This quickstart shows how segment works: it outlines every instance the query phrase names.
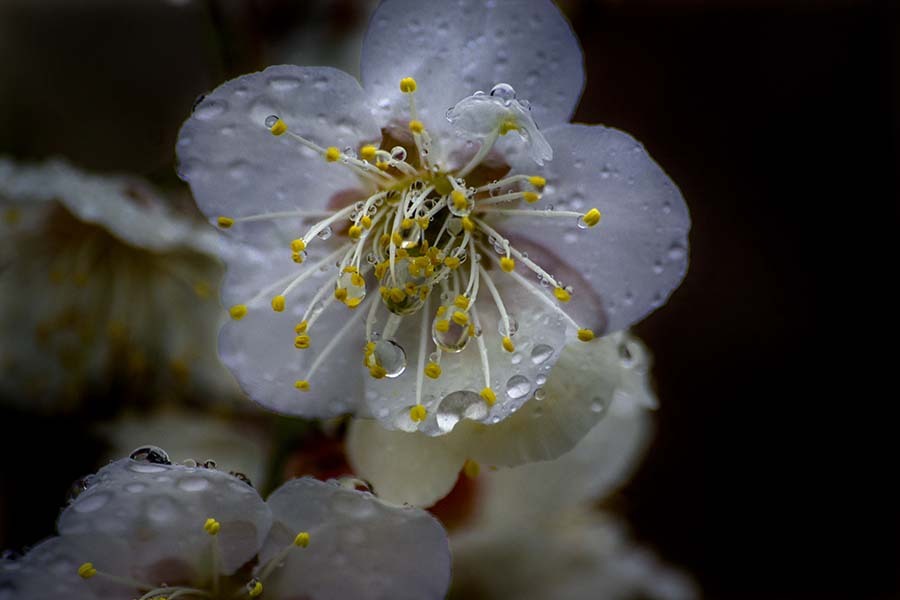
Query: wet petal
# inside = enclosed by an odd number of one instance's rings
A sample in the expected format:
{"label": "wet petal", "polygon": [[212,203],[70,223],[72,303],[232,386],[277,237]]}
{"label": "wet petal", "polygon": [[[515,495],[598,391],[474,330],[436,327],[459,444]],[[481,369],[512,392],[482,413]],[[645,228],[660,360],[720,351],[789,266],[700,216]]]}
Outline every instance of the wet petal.
{"label": "wet petal", "polygon": [[[587,316],[585,326],[597,328],[594,333],[622,330],[663,304],[681,281],[687,268],[689,215],[680,191],[640,144],[623,132],[598,126],[563,125],[544,132],[554,150],[554,159],[540,171],[547,181],[541,203],[534,206],[537,211],[552,205],[558,210],[585,212],[596,206],[602,214],[601,222],[591,229],[580,231],[576,219],[492,215],[492,223],[502,234],[524,237],[553,250],[559,262],[576,268],[602,304],[602,312]],[[583,314],[587,312],[578,304],[592,295],[575,289],[567,309]],[[534,173],[535,168],[529,157],[520,153],[512,163],[519,172]]]}
{"label": "wet petal", "polygon": [[181,130],[177,146],[180,174],[190,185],[201,210],[213,220],[221,215],[232,217],[287,210],[324,208],[335,191],[359,186],[356,176],[341,163],[327,164],[321,156],[303,146],[289,135],[273,136],[264,122],[271,114],[280,117],[291,131],[323,147],[358,148],[365,142],[379,142],[380,133],[357,81],[341,71],[324,67],[277,66],[226,82],[199,102]]}
{"label": "wet petal", "polygon": [[266,587],[278,597],[287,600],[298,598],[375,598],[414,599],[443,598],[448,587],[450,574],[450,557],[445,531],[435,519],[420,509],[388,505],[370,494],[344,488],[332,482],[324,483],[308,477],[288,482],[271,495],[268,502],[275,518],[275,524],[260,557],[263,564],[292,542],[296,533],[305,531],[310,534],[309,547],[291,550],[281,567],[274,572]]}
{"label": "wet petal", "polygon": [[575,108],[584,84],[583,61],[580,47],[568,23],[554,4],[547,0],[518,0],[491,2],[460,0],[444,2],[421,2],[417,0],[389,0],[381,4],[373,16],[363,47],[361,72],[363,84],[377,105],[376,114],[383,122],[406,123],[408,103],[397,87],[401,78],[411,76],[417,80],[416,101],[426,127],[445,132],[450,130],[443,113],[454,104],[477,90],[490,91],[495,84],[503,82],[512,85],[519,97],[530,100],[537,125],[544,127],[568,121]]}
{"label": "wet petal", "polygon": [[[153,583],[174,580],[173,570],[182,576],[196,575],[212,554],[211,542],[218,543],[221,554],[221,572],[231,574],[254,556],[268,532],[272,517],[256,490],[233,476],[211,469],[147,463],[124,459],[108,465],[96,474],[95,483],[80,495],[61,515],[58,526],[61,535],[110,535],[126,542],[131,558],[130,575],[136,579]],[[214,539],[203,530],[207,517],[220,521],[221,529]]]}
{"label": "wet petal", "polygon": [[423,434],[388,430],[375,420],[357,419],[352,421],[347,435],[346,448],[348,459],[356,474],[370,482],[380,498],[393,503],[406,503],[417,506],[428,506],[447,495],[453,487],[466,457],[465,450],[459,443],[460,435],[451,433],[441,437],[431,437]]}

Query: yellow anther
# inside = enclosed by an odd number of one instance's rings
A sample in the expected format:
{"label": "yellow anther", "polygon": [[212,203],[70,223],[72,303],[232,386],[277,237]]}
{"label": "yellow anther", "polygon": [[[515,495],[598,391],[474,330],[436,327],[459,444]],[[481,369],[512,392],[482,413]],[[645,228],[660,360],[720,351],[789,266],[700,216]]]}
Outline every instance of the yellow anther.
{"label": "yellow anther", "polygon": [[86,562],[79,566],[77,571],[78,575],[83,579],[88,579],[92,577],[97,574],[97,570],[96,570],[91,562]]}
{"label": "yellow anther", "polygon": [[299,390],[307,393],[310,389],[310,383],[306,380],[295,380],[294,387]]}
{"label": "yellow anther", "polygon": [[533,186],[539,188],[543,188],[546,184],[546,179],[541,176],[532,176],[528,178],[528,182]]}
{"label": "yellow anther", "polygon": [[496,395],[490,387],[484,387],[480,393],[480,395],[489,406],[493,406],[496,401]]}
{"label": "yellow anther", "polygon": [[243,304],[233,305],[229,310],[229,313],[232,319],[237,320],[241,320],[247,314],[248,310],[247,306]]}
{"label": "yellow anther", "polygon": [[424,130],[424,125],[421,121],[417,120],[413,120],[409,122],[409,127],[410,131],[417,134],[421,134]]}
{"label": "yellow anther", "polygon": [[578,339],[583,342],[588,342],[594,339],[595,335],[591,329],[579,329],[577,333]]}
{"label": "yellow anther", "polygon": [[403,240],[402,235],[401,237],[400,233],[395,231],[391,235],[391,242],[394,246],[398,246],[398,247],[402,244]]}
{"label": "yellow anther", "polygon": [[395,252],[396,257],[400,259],[404,259],[408,257],[409,256],[408,251],[404,248],[397,248]]}
{"label": "yellow anther", "polygon": [[417,87],[417,83],[415,79],[411,77],[406,77],[400,80],[400,88],[401,92],[406,93],[412,93],[416,91]]}
{"label": "yellow anther", "polygon": [[385,247],[390,243],[391,239],[390,235],[386,233],[385,233],[380,236],[379,240],[380,246]]}
{"label": "yellow anther", "polygon": [[310,533],[303,531],[305,532],[300,532],[296,535],[293,543],[296,546],[305,548],[309,546],[310,540]]}
{"label": "yellow anther", "polygon": [[365,279],[358,273],[353,273],[351,276],[351,282],[353,286],[358,287],[363,287],[365,284]]}
{"label": "yellow anther", "polygon": [[387,372],[385,368],[381,365],[375,364],[369,368],[369,372],[372,377],[376,379],[381,379],[385,377]]}
{"label": "yellow anther", "polygon": [[594,227],[599,223],[601,219],[601,213],[597,208],[593,208],[583,215],[582,220],[588,227]]}
{"label": "yellow anther", "polygon": [[369,161],[374,159],[376,155],[377,149],[374,145],[365,145],[360,150],[360,157],[365,160]]}
{"label": "yellow anther", "polygon": [[517,121],[513,118],[507,118],[501,123],[499,127],[499,131],[500,135],[505,135],[511,131],[516,131],[520,129]]}
{"label": "yellow anther", "polygon": [[200,281],[193,284],[193,289],[195,293],[199,298],[204,299],[208,298],[211,292],[210,287],[208,283],[204,281]]}
{"label": "yellow anther", "polygon": [[499,263],[500,261],[500,267],[503,271],[508,273],[513,271],[515,268],[515,260],[510,257],[501,257]]}
{"label": "yellow anther", "polygon": [[248,595],[253,598],[257,597],[261,595],[263,591],[263,585],[260,581],[256,580],[248,584]]}
{"label": "yellow anther", "polygon": [[348,292],[346,288],[336,288],[334,292],[334,296],[336,300],[343,301],[348,297]]}
{"label": "yellow anther", "polygon": [[502,346],[505,351],[511,353],[515,351],[515,347],[510,337],[506,336],[508,337],[503,337],[502,342]]}
{"label": "yellow anther", "polygon": [[358,269],[357,267],[352,265],[350,265],[343,267],[344,268],[340,271],[343,273],[358,273]]}
{"label": "yellow anther", "polygon": [[449,320],[444,319],[440,319],[435,322],[435,329],[440,332],[445,333],[449,331],[450,324]]}
{"label": "yellow anther", "polygon": [[554,290],[554,294],[557,299],[561,302],[565,303],[570,301],[571,297],[570,293],[564,288],[560,287],[556,287]]}
{"label": "yellow anther", "polygon": [[273,298],[271,302],[272,309],[277,312],[282,312],[285,307],[285,297],[282,295],[278,295]]}
{"label": "yellow anther", "polygon": [[430,218],[426,216],[422,216],[417,218],[416,221],[419,226],[422,230],[426,230],[428,227],[430,223]]}
{"label": "yellow anther", "polygon": [[401,222],[401,229],[405,230],[409,230],[410,229],[415,225],[415,221],[413,219],[409,218],[404,218]]}
{"label": "yellow anther", "polygon": [[361,238],[363,231],[362,226],[354,225],[349,228],[348,232],[348,236],[353,240],[358,240]]}
{"label": "yellow anther", "polygon": [[459,326],[464,327],[468,324],[469,320],[468,316],[465,312],[459,311],[455,311],[451,317],[454,322]]}
{"label": "yellow anther", "polygon": [[529,204],[537,202],[541,197],[541,195],[535,192],[527,191],[522,193],[523,199]]}
{"label": "yellow anther", "polygon": [[302,334],[295,337],[294,344],[295,348],[300,349],[305,349],[309,348],[311,340],[309,336],[305,334]]}
{"label": "yellow anther", "polygon": [[[385,171],[389,168],[390,164],[388,162],[384,161],[379,161],[377,162],[376,163],[376,167],[381,170]],[[390,200],[388,200],[388,204],[391,204]],[[393,203],[396,204],[396,202]]]}
{"label": "yellow anther", "polygon": [[340,150],[336,147],[331,146],[327,148],[324,154],[325,158],[328,162],[335,162],[340,159],[341,155]]}
{"label": "yellow anther", "polygon": [[446,306],[441,306],[437,309],[436,313],[436,316],[441,317],[442,317],[446,314],[447,308]]}
{"label": "yellow anther", "polygon": [[362,303],[363,299],[358,297],[344,299],[344,303],[348,308],[353,309],[357,307]]}
{"label": "yellow anther", "polygon": [[298,323],[297,324],[294,329],[296,334],[298,335],[302,334],[306,332],[308,327],[308,322],[305,320]]}
{"label": "yellow anther", "polygon": [[219,531],[221,526],[219,522],[213,518],[208,518],[203,525],[204,529],[209,535],[213,536],[217,535]]}
{"label": "yellow anther", "polygon": [[463,217],[461,221],[463,229],[472,234],[475,230],[475,223],[468,217]]}
{"label": "yellow anther", "polygon": [[366,215],[365,215],[361,218],[360,222],[365,229],[370,229],[372,225],[372,220],[370,216]]}
{"label": "yellow anther", "polygon": [[417,423],[422,421],[426,418],[427,414],[427,410],[424,406],[420,404],[416,404],[410,408],[409,415],[412,421],[417,422]]}
{"label": "yellow anther", "polygon": [[290,245],[293,252],[303,252],[306,248],[306,242],[302,239],[296,239],[292,241]]}
{"label": "yellow anther", "polygon": [[475,461],[470,459],[466,459],[463,466],[462,471],[465,476],[470,479],[475,479],[479,475],[480,469],[479,464]]}
{"label": "yellow anther", "polygon": [[234,219],[224,216],[219,216],[217,220],[218,226],[224,229],[227,229],[233,226],[234,222]]}
{"label": "yellow anther", "polygon": [[469,309],[470,301],[465,295],[458,295],[454,300],[454,304],[459,308],[465,310]]}
{"label": "yellow anther", "polygon": [[470,337],[477,337],[477,332],[474,323],[470,323],[468,327],[468,333]]}
{"label": "yellow anther", "polygon": [[390,299],[394,302],[397,303],[403,302],[406,298],[407,295],[403,288],[395,287],[390,289],[389,294]]}
{"label": "yellow anther", "polygon": [[459,258],[450,256],[444,259],[444,265],[451,269],[455,270],[460,266],[460,262]]}
{"label": "yellow anther", "polygon": [[375,343],[370,341],[366,343],[363,350],[366,357],[374,353],[376,347]]}
{"label": "yellow anther", "polygon": [[288,125],[281,119],[279,119],[271,126],[270,131],[273,135],[278,136],[283,135],[288,129]]}
{"label": "yellow anther", "polygon": [[291,259],[292,257],[292,261],[298,264],[302,264],[304,261],[304,257],[302,253],[296,252],[292,252]]}
{"label": "yellow anther", "polygon": [[468,206],[468,201],[465,194],[458,190],[453,190],[450,195],[454,208],[459,211],[465,210]]}
{"label": "yellow anther", "polygon": [[434,379],[438,379],[442,372],[441,366],[434,362],[429,362],[424,369],[424,373],[430,378]]}

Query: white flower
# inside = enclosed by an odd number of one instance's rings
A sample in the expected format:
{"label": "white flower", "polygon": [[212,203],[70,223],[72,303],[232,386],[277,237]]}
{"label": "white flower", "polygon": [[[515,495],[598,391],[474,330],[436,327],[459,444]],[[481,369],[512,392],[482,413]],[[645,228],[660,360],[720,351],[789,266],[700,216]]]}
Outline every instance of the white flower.
{"label": "white flower", "polygon": [[236,387],[214,353],[216,331],[223,317],[213,298],[221,271],[217,258],[215,233],[208,226],[167,207],[172,203],[143,181],[134,177],[88,175],[60,161],[28,166],[0,159],[0,307],[0,396],[29,407],[50,408],[79,399],[89,387],[120,380],[132,396],[148,391],[201,389],[207,392],[234,394]]}
{"label": "white flower", "polygon": [[448,412],[488,426],[509,418],[537,391],[551,366],[564,354],[589,352],[595,336],[624,329],[664,302],[686,272],[689,217],[679,191],[637,142],[624,133],[602,127],[566,124],[580,96],[584,78],[580,50],[567,22],[550,1],[455,2],[387,0],[375,11],[362,52],[362,83],[335,69],[278,66],[225,83],[200,102],[178,137],[180,172],[190,184],[201,209],[224,229],[238,249],[229,256],[223,295],[234,317],[220,336],[220,354],[252,398],[277,412],[323,418],[349,412],[376,417],[386,427],[438,436],[450,432],[461,420],[438,418]]}
{"label": "white flower", "polygon": [[[346,446],[349,461],[355,473],[369,481],[380,496],[391,501],[428,506],[446,495],[453,487],[461,470],[472,476],[488,467],[506,467],[558,458],[571,449],[586,435],[604,440],[614,436],[617,443],[604,452],[603,464],[609,468],[634,461],[635,451],[617,453],[624,447],[639,445],[643,437],[644,416],[636,407],[653,408],[657,402],[649,388],[649,355],[638,340],[625,334],[611,334],[585,347],[567,347],[544,384],[512,417],[499,424],[489,426],[463,421],[446,436],[433,437],[417,432],[389,431],[370,420],[354,420],[349,429]],[[460,412],[438,413],[438,419],[460,420]],[[625,411],[636,417],[625,421],[616,416]],[[546,486],[547,494],[560,493],[552,486]],[[598,476],[599,469],[588,475]]]}
{"label": "white flower", "polygon": [[22,600],[162,598],[173,599],[263,597],[283,600],[382,597],[414,599],[443,598],[449,582],[449,549],[444,531],[435,519],[422,510],[388,505],[371,495],[334,482],[324,483],[307,477],[287,482],[264,502],[253,488],[237,478],[215,470],[163,464],[156,455],[154,461],[123,459],[101,469],[84,492],[60,514],[59,535],[40,544],[18,561],[4,563],[0,575],[15,598]]}

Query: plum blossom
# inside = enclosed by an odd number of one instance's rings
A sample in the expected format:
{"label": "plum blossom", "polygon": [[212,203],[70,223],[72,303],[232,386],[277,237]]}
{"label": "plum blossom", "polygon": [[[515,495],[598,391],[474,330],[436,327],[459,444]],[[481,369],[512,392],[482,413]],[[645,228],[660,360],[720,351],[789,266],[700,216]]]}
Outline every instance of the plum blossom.
{"label": "plum blossom", "polygon": [[445,533],[437,521],[422,510],[389,505],[347,483],[301,478],[285,483],[264,501],[246,480],[209,468],[168,464],[166,452],[148,446],[123,459],[106,466],[90,479],[84,491],[62,512],[58,524],[59,535],[42,542],[18,560],[5,559],[0,568],[1,592],[21,600],[92,599],[214,599],[260,597],[285,600],[378,597],[408,599],[444,598],[449,582],[449,550]]}
{"label": "plum blossom", "polygon": [[199,389],[212,394],[236,396],[236,385],[215,354],[215,334],[225,314],[216,304],[215,293],[221,274],[214,231],[189,213],[176,212],[170,199],[139,178],[119,175],[102,176],[85,173],[58,159],[40,164],[21,164],[0,158],[0,374],[0,397],[31,409],[70,408],[89,390],[112,381],[127,382],[130,395],[170,392],[187,393]]}
{"label": "plum blossom", "polygon": [[[373,417],[387,428],[441,437],[465,422],[491,427],[513,418],[566,356],[592,374],[587,356],[603,335],[623,330],[663,304],[686,272],[689,217],[679,190],[636,140],[606,127],[568,124],[585,83],[580,49],[567,21],[549,0],[452,1],[386,0],[376,9],[363,45],[360,83],[343,72],[324,67],[277,66],[224,83],[204,98],[182,128],[177,145],[180,174],[189,184],[202,211],[220,227],[229,247],[222,296],[233,318],[220,332],[220,355],[255,401],[282,413],[321,418],[348,413]],[[559,430],[588,431],[582,424],[561,424]],[[587,397],[573,415],[591,411]]]}

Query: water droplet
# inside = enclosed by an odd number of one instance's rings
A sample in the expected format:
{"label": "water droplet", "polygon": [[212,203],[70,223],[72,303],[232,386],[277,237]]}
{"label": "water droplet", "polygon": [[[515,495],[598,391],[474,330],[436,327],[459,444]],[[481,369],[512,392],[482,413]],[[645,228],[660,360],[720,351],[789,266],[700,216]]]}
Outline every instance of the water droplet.
{"label": "water droplet", "polygon": [[253,487],[251,480],[244,474],[240,472],[234,471],[230,471],[229,474],[238,479],[248,486]]}
{"label": "water droplet", "polygon": [[[445,315],[441,317],[437,316],[434,319],[432,325],[432,338],[436,345],[442,350],[451,353],[458,353],[465,349],[470,339],[469,330],[468,326],[461,326],[451,319],[450,317],[456,309],[452,306],[448,306]],[[439,323],[442,323],[446,321],[447,330],[442,332],[439,328]]]}
{"label": "water droplet", "polygon": [[367,263],[371,265],[375,265],[378,261],[376,256],[373,252],[368,252],[365,258]]}
{"label": "water droplet", "polygon": [[534,346],[531,352],[531,359],[534,364],[542,364],[551,358],[554,352],[553,347],[545,344],[539,344]]}
{"label": "water droplet", "polygon": [[268,83],[271,88],[277,91],[289,91],[298,88],[301,84],[301,82],[298,78],[285,76],[280,76],[276,77],[273,77],[268,80]]}
{"label": "water droplet", "polygon": [[511,355],[511,362],[513,365],[517,365],[521,363],[522,359],[522,354],[517,352]]}
{"label": "water droplet", "polygon": [[464,418],[475,420],[483,420],[488,414],[488,407],[482,398],[475,392],[465,390],[453,392],[442,399],[438,407],[436,415],[436,423],[442,432],[449,432]]}
{"label": "water droplet", "polygon": [[407,359],[405,351],[402,346],[391,340],[380,340],[375,343],[374,355],[376,363],[382,366],[386,372],[386,377],[391,378],[395,378],[400,376],[404,372],[407,365]]}
{"label": "water droplet", "polygon": [[205,478],[199,477],[187,477],[180,480],[177,485],[182,490],[190,492],[196,492],[205,490],[209,487],[209,483]]}
{"label": "water droplet", "polygon": [[653,265],[653,272],[656,274],[661,274],[663,271],[663,265],[661,261],[660,260],[656,260]]}
{"label": "water droplet", "polygon": [[86,513],[98,510],[107,504],[111,496],[106,492],[102,492],[87,496],[84,496],[73,504],[73,509],[79,513]]}
{"label": "water droplet", "polygon": [[680,261],[686,256],[686,252],[685,248],[678,244],[674,244],[669,248],[668,253],[668,258],[673,261]]}
{"label": "water droplet", "polygon": [[210,469],[215,469],[217,468],[217,464],[214,460],[210,459],[206,459],[202,464],[203,468]]}
{"label": "water droplet", "polygon": [[325,240],[329,239],[332,235],[333,231],[330,225],[326,227],[317,232],[316,236],[320,239]]}
{"label": "water droplet", "polygon": [[604,412],[608,408],[609,402],[607,399],[601,398],[596,398],[592,400],[590,407],[591,411],[595,413],[599,413]]}
{"label": "water droplet", "polygon": [[211,120],[223,114],[228,108],[228,104],[222,100],[204,100],[195,105],[192,115],[201,120]]}
{"label": "water droplet", "polygon": [[81,495],[86,490],[95,483],[95,475],[88,475],[73,482],[66,494],[67,503],[71,503]]}
{"label": "water droplet", "polygon": [[520,399],[526,396],[531,390],[531,383],[527,378],[521,375],[515,375],[507,381],[506,388],[506,392],[509,397],[514,400]]}
{"label": "water droplet", "polygon": [[583,215],[577,218],[576,223],[577,227],[580,229],[586,229],[590,226],[584,221]]}
{"label": "water droplet", "polygon": [[155,473],[162,472],[166,470],[164,466],[159,465],[155,465],[147,463],[135,463],[128,466],[129,470],[139,473]]}
{"label": "water droplet", "polygon": [[170,497],[164,496],[157,496],[150,501],[147,508],[147,515],[149,519],[158,523],[164,523],[172,521],[179,511],[178,507]]}
{"label": "water droplet", "polygon": [[498,83],[491,89],[490,94],[491,96],[496,97],[506,102],[508,102],[516,98],[516,93],[513,87],[506,83]]}
{"label": "water droplet", "polygon": [[149,445],[136,448],[130,455],[130,459],[137,462],[155,464],[172,465],[171,461],[168,455],[163,449],[156,446]]}
{"label": "water droplet", "polygon": [[134,482],[126,485],[125,490],[130,493],[139,493],[143,491],[146,487],[143,483]]}
{"label": "water droplet", "polygon": [[396,146],[392,148],[390,153],[392,158],[397,161],[405,161],[407,156],[407,150],[401,146]]}
{"label": "water droplet", "polygon": [[498,323],[498,332],[501,336],[506,337],[514,337],[518,330],[518,323],[514,316],[508,313],[508,330],[502,318]]}

